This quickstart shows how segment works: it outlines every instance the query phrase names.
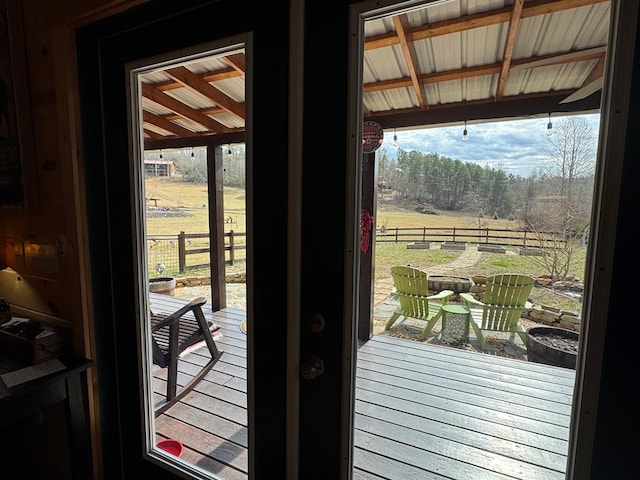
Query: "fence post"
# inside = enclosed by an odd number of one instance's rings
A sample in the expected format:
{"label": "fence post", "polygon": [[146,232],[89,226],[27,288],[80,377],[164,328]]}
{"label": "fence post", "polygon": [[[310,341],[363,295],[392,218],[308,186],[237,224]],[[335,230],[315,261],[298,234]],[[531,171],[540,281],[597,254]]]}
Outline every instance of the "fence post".
{"label": "fence post", "polygon": [[426,243],[426,227],[423,227],[423,231],[422,240],[423,243]]}
{"label": "fence post", "polygon": [[453,227],[452,242],[455,242],[456,240],[456,227]]}
{"label": "fence post", "polygon": [[230,250],[230,265],[234,265],[234,231],[230,230],[229,234]]}
{"label": "fence post", "polygon": [[178,253],[179,273],[186,273],[186,239],[185,232],[181,231],[178,236]]}

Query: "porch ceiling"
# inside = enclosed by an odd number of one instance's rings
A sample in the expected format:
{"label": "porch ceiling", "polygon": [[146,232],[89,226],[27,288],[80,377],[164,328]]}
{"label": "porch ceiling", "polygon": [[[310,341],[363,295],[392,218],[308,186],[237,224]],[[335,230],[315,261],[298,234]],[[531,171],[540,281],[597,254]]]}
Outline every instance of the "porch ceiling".
{"label": "porch ceiling", "polygon": [[[610,0],[448,0],[390,15],[382,14],[367,21],[364,30],[363,95],[364,119],[377,121],[385,128],[402,128],[457,123],[466,121],[543,116],[556,113],[593,112],[599,109],[609,26]],[[245,55],[241,50],[224,55],[155,71],[141,76],[144,135],[148,144],[156,144],[161,140],[194,138],[242,133],[245,126]]]}

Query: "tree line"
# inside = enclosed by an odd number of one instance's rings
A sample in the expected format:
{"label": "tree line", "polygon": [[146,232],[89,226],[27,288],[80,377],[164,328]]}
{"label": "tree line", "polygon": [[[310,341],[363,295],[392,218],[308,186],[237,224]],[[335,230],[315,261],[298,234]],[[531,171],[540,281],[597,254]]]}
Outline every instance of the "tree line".
{"label": "tree line", "polygon": [[378,190],[390,192],[400,201],[418,206],[425,211],[431,209],[465,211],[481,217],[487,216],[520,220],[525,228],[535,228],[554,211],[558,211],[571,228],[578,229],[590,220],[595,161],[595,138],[588,123],[580,116],[566,118],[557,124],[544,147],[548,158],[545,166],[526,178],[507,173],[499,168],[487,167],[471,162],[464,162],[435,153],[424,153],[399,149],[396,158],[391,158],[383,148],[378,157]]}

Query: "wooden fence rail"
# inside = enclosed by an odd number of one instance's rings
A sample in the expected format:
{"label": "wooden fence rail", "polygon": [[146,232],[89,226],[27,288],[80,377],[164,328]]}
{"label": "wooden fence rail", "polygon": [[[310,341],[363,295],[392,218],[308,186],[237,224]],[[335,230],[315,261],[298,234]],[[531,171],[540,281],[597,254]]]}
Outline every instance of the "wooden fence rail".
{"label": "wooden fence rail", "polygon": [[[558,234],[534,232],[523,230],[459,227],[440,228],[430,227],[408,228],[395,227],[376,230],[376,242],[382,243],[441,242],[454,242],[521,247],[559,247],[565,242]],[[147,238],[150,273],[155,269],[158,274],[166,273],[183,274],[196,269],[209,267],[210,241],[208,233],[186,233],[182,231],[177,235],[149,235]],[[246,233],[231,232],[225,233],[225,261],[227,265],[233,265],[244,258],[240,252],[246,249]]]}
{"label": "wooden fence rail", "polygon": [[[191,270],[210,267],[210,259],[209,254],[211,250],[209,233],[186,233],[182,231],[177,235],[147,235],[147,241],[150,273],[155,269],[157,273],[179,273],[184,274]],[[246,249],[246,233],[230,232],[224,234],[225,264],[233,265],[244,257],[238,252]]]}
{"label": "wooden fence rail", "polygon": [[[182,230],[178,236],[179,270],[181,274],[191,270],[205,267],[209,267],[209,262],[190,265],[186,262],[189,255],[195,255],[204,253],[209,254],[210,250],[210,246],[198,248],[188,248],[190,240],[197,239],[206,239],[208,244],[209,238],[209,234],[187,234]],[[232,230],[224,234],[225,238],[225,242],[224,251],[229,253],[229,258],[224,259],[227,265],[234,265],[235,261],[235,254],[236,250],[246,250],[246,243],[236,244],[235,239],[237,237],[245,238],[247,233],[237,233]]]}
{"label": "wooden fence rail", "polygon": [[376,242],[382,243],[441,242],[455,242],[527,247],[531,246],[540,247],[556,247],[560,244],[564,244],[565,239],[551,232],[534,232],[526,230],[479,228],[463,227],[438,228],[434,227],[402,228],[398,227],[392,228],[387,227],[376,230]]}

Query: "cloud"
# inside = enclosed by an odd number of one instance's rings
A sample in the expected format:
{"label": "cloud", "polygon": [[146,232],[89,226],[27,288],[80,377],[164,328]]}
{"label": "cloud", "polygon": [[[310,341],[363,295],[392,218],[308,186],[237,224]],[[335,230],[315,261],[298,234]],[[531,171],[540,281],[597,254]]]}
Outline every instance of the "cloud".
{"label": "cloud", "polygon": [[[396,130],[399,148],[409,152],[413,150],[423,153],[434,153],[457,160],[476,163],[484,167],[499,168],[510,174],[527,177],[537,169],[543,168],[548,157],[545,150],[548,142],[547,133],[548,118],[541,118],[487,123],[467,124],[468,142],[462,142],[464,123],[457,126]],[[396,149],[393,145],[394,130],[385,131],[383,147],[391,158],[395,158]],[[600,114],[583,115],[592,128],[594,137],[598,136]],[[558,123],[563,117],[552,117],[552,123]]]}

